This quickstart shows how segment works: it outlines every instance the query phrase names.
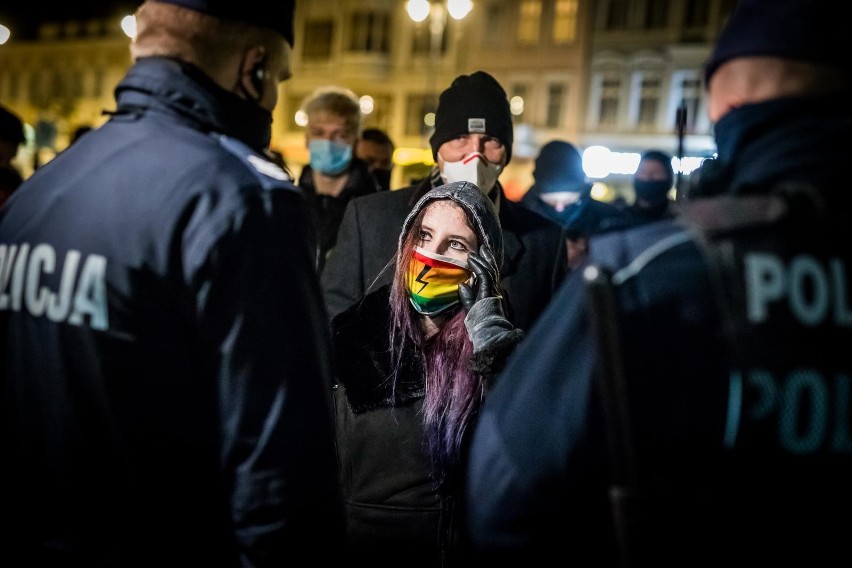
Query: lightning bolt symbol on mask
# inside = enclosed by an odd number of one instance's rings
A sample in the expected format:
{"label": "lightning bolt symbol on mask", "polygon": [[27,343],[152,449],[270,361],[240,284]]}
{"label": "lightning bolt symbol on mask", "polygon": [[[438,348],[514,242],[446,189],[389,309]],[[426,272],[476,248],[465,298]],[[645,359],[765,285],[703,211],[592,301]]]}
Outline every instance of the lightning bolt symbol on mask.
{"label": "lightning bolt symbol on mask", "polygon": [[416,282],[423,284],[423,286],[416,292],[418,293],[422,292],[422,291],[429,283],[421,279],[430,271],[432,267],[425,265],[424,267],[415,279]]}

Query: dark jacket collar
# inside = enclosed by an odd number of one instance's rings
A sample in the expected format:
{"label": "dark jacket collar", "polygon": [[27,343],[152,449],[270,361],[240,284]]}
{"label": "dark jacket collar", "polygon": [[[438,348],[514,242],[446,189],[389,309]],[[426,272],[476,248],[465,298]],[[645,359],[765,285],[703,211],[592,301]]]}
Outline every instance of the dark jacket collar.
{"label": "dark jacket collar", "polygon": [[265,151],[270,143],[272,115],[256,103],[244,99],[223,89],[195,66],[174,59],[159,57],[149,57],[138,60],[117,87],[115,93],[118,106],[116,114],[145,112],[152,111],[170,114],[203,131],[220,133],[238,139],[257,151]]}
{"label": "dark jacket collar", "polygon": [[826,163],[841,162],[848,158],[845,153],[852,130],[852,113],[848,105],[849,92],[815,97],[790,97],[742,106],[729,112],[715,126],[715,137],[718,149],[720,171],[715,174],[722,181],[710,180],[729,192],[738,194],[762,192],[780,182],[808,182],[829,187],[834,181],[836,169],[824,167]]}

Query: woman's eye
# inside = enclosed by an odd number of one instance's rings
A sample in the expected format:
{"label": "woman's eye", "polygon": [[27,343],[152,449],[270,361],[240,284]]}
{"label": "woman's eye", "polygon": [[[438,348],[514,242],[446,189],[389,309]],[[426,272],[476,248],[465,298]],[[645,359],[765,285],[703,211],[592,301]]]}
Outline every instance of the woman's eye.
{"label": "woman's eye", "polygon": [[431,235],[426,231],[420,229],[419,233],[419,237],[421,241],[424,241],[429,239]]}
{"label": "woman's eye", "polygon": [[467,252],[467,247],[462,243],[459,241],[451,241],[450,243],[450,247],[457,250],[463,251]]}

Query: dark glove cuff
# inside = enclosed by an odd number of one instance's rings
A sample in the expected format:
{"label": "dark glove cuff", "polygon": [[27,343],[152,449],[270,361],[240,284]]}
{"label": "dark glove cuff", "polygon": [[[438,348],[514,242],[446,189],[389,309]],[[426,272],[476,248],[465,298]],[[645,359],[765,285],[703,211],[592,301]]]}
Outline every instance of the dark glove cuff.
{"label": "dark glove cuff", "polygon": [[489,379],[500,372],[503,368],[508,357],[513,351],[515,346],[524,338],[524,332],[520,329],[513,329],[512,331],[502,335],[499,342],[496,342],[481,351],[475,352],[470,364],[470,368],[473,372],[481,375]]}
{"label": "dark glove cuff", "polygon": [[476,302],[465,317],[465,325],[474,347],[474,353],[491,348],[492,345],[500,343],[506,335],[510,334],[516,329],[505,317],[502,306],[502,297],[487,297]]}

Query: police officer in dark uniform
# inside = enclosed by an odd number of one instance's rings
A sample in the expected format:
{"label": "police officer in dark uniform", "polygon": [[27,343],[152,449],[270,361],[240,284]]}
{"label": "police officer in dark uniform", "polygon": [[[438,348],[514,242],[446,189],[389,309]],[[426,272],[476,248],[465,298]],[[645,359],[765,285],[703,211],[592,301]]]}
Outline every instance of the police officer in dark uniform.
{"label": "police officer in dark uniform", "polygon": [[852,65],[846,48],[850,7],[829,5],[827,0],[740,0],[721,34],[706,70],[710,119],[714,122],[719,159],[701,173],[702,190],[683,205],[684,220],[661,221],[603,235],[591,241],[589,266],[570,277],[516,352],[486,398],[470,448],[466,507],[471,538],[483,555],[509,562],[516,554],[528,565],[560,554],[567,564],[606,566],[829,566],[849,563],[848,536],[852,530],[852,435],[850,410],[852,323],[850,292],[852,198],[846,170],[852,137]]}
{"label": "police officer in dark uniform", "polygon": [[0,214],[0,326],[2,417],[3,564],[106,566],[281,566],[294,558],[330,559],[342,537],[342,509],[337,488],[330,398],[329,341],[327,319],[314,269],[309,219],[303,198],[289,177],[266,157],[278,84],[290,76],[294,2],[148,0],[136,12],[138,33],[132,45],[133,65],[116,89],[117,108],[105,125],[82,138],[30,177]]}

